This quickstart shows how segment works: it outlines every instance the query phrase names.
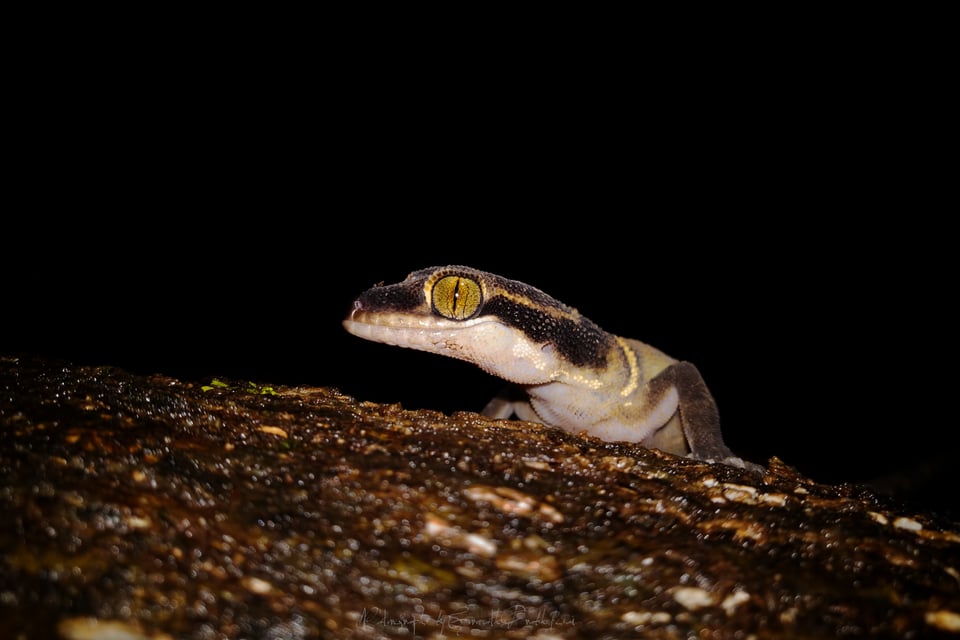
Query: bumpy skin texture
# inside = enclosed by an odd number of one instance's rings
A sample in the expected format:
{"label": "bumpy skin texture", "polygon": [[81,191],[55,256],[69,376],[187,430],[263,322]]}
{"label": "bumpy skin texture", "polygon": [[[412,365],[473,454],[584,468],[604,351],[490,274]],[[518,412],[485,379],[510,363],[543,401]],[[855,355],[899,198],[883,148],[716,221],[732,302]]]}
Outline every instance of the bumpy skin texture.
{"label": "bumpy skin texture", "polygon": [[400,283],[374,287],[359,295],[343,325],[347,331],[362,338],[466,360],[511,383],[524,393],[507,392],[489,402],[483,413],[499,418],[517,417],[613,441],[630,441],[675,454],[754,467],[735,457],[723,442],[716,405],[700,374],[692,364],[676,360],[646,344],[607,333],[577,311],[529,285],[464,266],[445,266],[416,270]]}

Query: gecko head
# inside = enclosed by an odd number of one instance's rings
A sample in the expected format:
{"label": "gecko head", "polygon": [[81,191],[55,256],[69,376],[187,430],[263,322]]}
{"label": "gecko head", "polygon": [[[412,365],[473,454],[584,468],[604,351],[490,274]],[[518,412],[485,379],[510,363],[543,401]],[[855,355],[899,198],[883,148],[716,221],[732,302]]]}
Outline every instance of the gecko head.
{"label": "gecko head", "polygon": [[492,374],[518,384],[541,384],[555,379],[567,364],[601,366],[605,364],[606,342],[610,337],[577,312],[531,286],[467,267],[451,266],[425,269],[411,273],[404,281],[391,285],[373,287],[359,296],[344,323],[347,331],[361,338],[430,352],[469,361]]}

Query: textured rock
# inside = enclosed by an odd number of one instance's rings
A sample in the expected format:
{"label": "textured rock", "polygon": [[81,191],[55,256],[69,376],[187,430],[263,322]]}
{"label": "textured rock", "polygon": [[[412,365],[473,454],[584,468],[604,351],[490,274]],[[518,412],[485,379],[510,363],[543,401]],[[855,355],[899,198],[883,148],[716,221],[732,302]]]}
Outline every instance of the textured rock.
{"label": "textured rock", "polygon": [[0,357],[0,627],[16,638],[433,638],[461,636],[499,638],[708,638],[949,637],[960,631],[960,528],[954,523],[882,500],[863,488],[813,483],[774,459],[763,478],[729,466],[704,464],[629,445],[603,442],[528,423],[490,420],[471,413],[443,414],[356,401],[329,388],[270,387],[242,381],[181,381],[26,358]]}

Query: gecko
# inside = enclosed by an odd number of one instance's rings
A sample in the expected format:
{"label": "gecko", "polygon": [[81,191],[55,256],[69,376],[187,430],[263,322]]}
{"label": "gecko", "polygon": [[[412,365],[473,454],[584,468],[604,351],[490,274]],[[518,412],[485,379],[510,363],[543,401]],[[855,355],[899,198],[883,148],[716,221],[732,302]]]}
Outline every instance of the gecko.
{"label": "gecko", "polygon": [[734,455],[722,438],[717,406],[698,369],[691,363],[678,360],[642,342],[608,333],[576,310],[528,284],[469,267],[452,265],[426,268],[412,272],[400,283],[374,286],[356,298],[342,326],[352,335],[372,341],[420,350],[467,361],[512,384],[507,391],[492,399],[481,413],[492,418],[518,418],[609,441],[628,441],[676,455],[752,469],[761,468]]}

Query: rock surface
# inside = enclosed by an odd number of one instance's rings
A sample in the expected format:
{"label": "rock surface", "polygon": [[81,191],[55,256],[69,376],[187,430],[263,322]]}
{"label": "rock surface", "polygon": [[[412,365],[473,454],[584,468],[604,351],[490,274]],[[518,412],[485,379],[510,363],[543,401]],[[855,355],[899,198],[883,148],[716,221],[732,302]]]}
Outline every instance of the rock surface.
{"label": "rock surface", "polygon": [[472,413],[445,414],[360,402],[328,388],[269,387],[244,381],[184,381],[30,358],[2,357],[0,363],[0,628],[12,638],[445,638],[688,638],[956,637],[960,632],[960,525],[886,501],[859,487],[818,485],[773,458],[763,478],[732,467],[700,463],[628,445],[581,438],[528,422],[490,420]]}

